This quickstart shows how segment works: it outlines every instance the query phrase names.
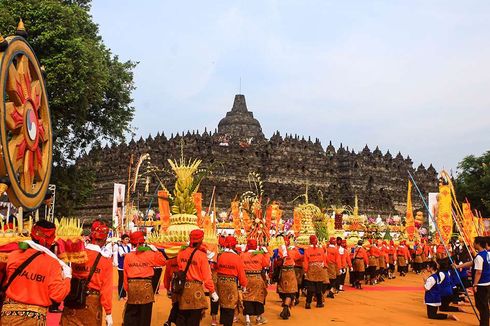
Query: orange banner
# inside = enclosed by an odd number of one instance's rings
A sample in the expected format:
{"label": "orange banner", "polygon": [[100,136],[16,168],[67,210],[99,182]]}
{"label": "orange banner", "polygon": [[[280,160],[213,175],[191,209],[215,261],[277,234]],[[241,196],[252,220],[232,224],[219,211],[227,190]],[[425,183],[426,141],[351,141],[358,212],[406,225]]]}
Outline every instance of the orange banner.
{"label": "orange banner", "polygon": [[241,233],[241,224],[239,212],[239,202],[237,201],[233,201],[231,204],[231,212],[233,223],[233,224],[235,235],[240,235]]}
{"label": "orange banner", "polygon": [[439,184],[438,204],[437,225],[440,231],[445,244],[449,244],[451,237],[453,228],[452,207],[452,199],[450,191],[450,186],[441,184],[440,186]]}
{"label": "orange banner", "polygon": [[475,218],[471,210],[471,207],[469,203],[462,203],[463,220],[462,227],[466,242],[467,243],[471,246],[472,246],[475,237],[478,236],[477,227],[478,220]]}
{"label": "orange banner", "polygon": [[415,222],[413,214],[412,199],[411,192],[412,194],[412,185],[411,181],[408,181],[407,201],[406,216],[406,223],[405,232],[407,237],[410,241],[414,240],[416,228],[415,227]]}
{"label": "orange banner", "polygon": [[203,224],[202,209],[202,193],[197,192],[193,194],[193,200],[196,211],[197,219],[197,224],[199,228],[202,228]]}
{"label": "orange banner", "polygon": [[242,209],[243,225],[246,233],[248,233],[250,230],[252,226],[252,221],[249,215],[247,210],[246,209]]}
{"label": "orange banner", "polygon": [[275,203],[271,205],[272,207],[272,218],[274,221],[276,225],[276,232],[277,234],[280,230],[280,224],[282,216],[282,210],[279,209],[279,205]]}
{"label": "orange banner", "polygon": [[167,192],[163,190],[159,191],[158,192],[158,203],[160,214],[161,226],[164,231],[166,231],[170,224],[170,213],[169,196]]}

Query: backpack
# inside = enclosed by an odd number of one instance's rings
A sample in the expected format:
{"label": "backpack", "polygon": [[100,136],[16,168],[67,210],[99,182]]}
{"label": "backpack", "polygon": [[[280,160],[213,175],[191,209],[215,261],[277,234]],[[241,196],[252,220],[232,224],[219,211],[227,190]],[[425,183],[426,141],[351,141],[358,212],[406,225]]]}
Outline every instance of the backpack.
{"label": "backpack", "polygon": [[64,306],[74,309],[84,309],[86,306],[86,301],[88,286],[90,282],[98,264],[103,254],[99,253],[90,271],[89,275],[87,279],[83,279],[72,277],[70,284],[70,291],[68,295],[64,301]]}

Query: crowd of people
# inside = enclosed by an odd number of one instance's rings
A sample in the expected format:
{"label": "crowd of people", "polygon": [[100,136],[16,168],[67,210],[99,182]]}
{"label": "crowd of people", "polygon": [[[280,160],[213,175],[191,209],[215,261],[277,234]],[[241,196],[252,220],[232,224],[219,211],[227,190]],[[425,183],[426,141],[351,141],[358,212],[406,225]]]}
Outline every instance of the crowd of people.
{"label": "crowd of people", "polygon": [[[212,325],[231,326],[242,313],[246,326],[265,324],[266,296],[274,289],[282,303],[282,309],[278,317],[284,320],[289,319],[294,306],[319,309],[325,307],[325,300],[334,299],[343,292],[347,280],[354,289],[362,290],[364,286],[373,286],[390,279],[407,275],[410,266],[414,273],[423,273],[428,318],[437,319],[458,318],[453,314],[440,313],[462,311],[460,305],[467,301],[465,294],[468,289],[474,293],[475,304],[480,316],[480,325],[488,325],[488,306],[490,282],[490,250],[489,237],[476,237],[474,245],[477,253],[474,258],[458,240],[449,246],[429,244],[425,239],[411,243],[403,241],[398,244],[380,239],[359,240],[357,245],[349,247],[345,239],[331,237],[327,243],[320,243],[315,235],[310,236],[308,246],[297,246],[292,233],[275,235],[284,243],[274,250],[259,245],[255,239],[248,239],[246,245],[240,245],[234,236],[219,236],[218,252],[208,250],[204,242],[204,233],[201,229],[190,232],[189,243],[174,257],[169,257],[163,249],[147,243],[143,232],[139,231],[123,235],[115,245],[107,241],[109,229],[104,223],[95,220],[86,236],[86,262],[66,264],[57,257],[53,248],[55,237],[55,224],[41,219],[32,228],[31,239],[8,255],[8,260],[0,266],[5,292],[0,320],[2,325],[45,325],[48,311],[63,302],[61,325],[102,325],[104,312],[106,325],[112,326],[113,267],[118,271],[118,297],[125,305],[123,316],[124,325],[150,325],[155,294],[161,287],[160,278],[172,304],[165,326],[178,325],[199,325],[209,305]],[[161,278],[163,266],[166,272]]]}

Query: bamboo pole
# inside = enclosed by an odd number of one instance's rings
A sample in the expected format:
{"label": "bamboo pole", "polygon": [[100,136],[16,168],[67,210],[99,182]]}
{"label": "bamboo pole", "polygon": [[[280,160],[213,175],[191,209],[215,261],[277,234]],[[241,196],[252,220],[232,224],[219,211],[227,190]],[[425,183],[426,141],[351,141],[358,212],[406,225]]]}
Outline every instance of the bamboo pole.
{"label": "bamboo pole", "polygon": [[[441,232],[434,217],[433,216],[424,197],[411,173],[407,170],[408,174],[422,201],[424,206],[427,211],[429,216],[433,222],[437,233],[449,259],[452,265],[455,264],[448,249],[445,243]],[[458,280],[464,290],[465,294],[468,299],[470,303],[474,313],[479,322],[480,318],[466,289],[461,279],[457,270],[453,267],[454,271],[458,278]]]}

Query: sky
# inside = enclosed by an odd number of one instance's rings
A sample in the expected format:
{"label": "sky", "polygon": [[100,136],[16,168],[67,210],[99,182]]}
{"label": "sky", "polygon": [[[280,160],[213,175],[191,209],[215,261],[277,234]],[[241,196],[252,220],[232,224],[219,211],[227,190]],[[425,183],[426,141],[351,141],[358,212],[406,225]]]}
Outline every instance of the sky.
{"label": "sky", "polygon": [[136,60],[134,102],[136,110],[133,124],[137,139],[164,131],[166,135],[189,130],[214,130],[220,120],[231,108],[235,94],[244,93],[249,108],[260,122],[267,138],[276,131],[319,139],[325,148],[331,140],[336,149],[341,144],[360,152],[366,144],[373,150],[377,146],[385,153],[388,149],[394,155],[400,151],[405,156],[410,155],[416,167],[420,164],[455,170],[458,162],[468,154],[480,155],[490,148],[490,1],[414,1],[240,0],[205,1],[111,0],[93,0],[91,12],[105,44],[123,60]]}

